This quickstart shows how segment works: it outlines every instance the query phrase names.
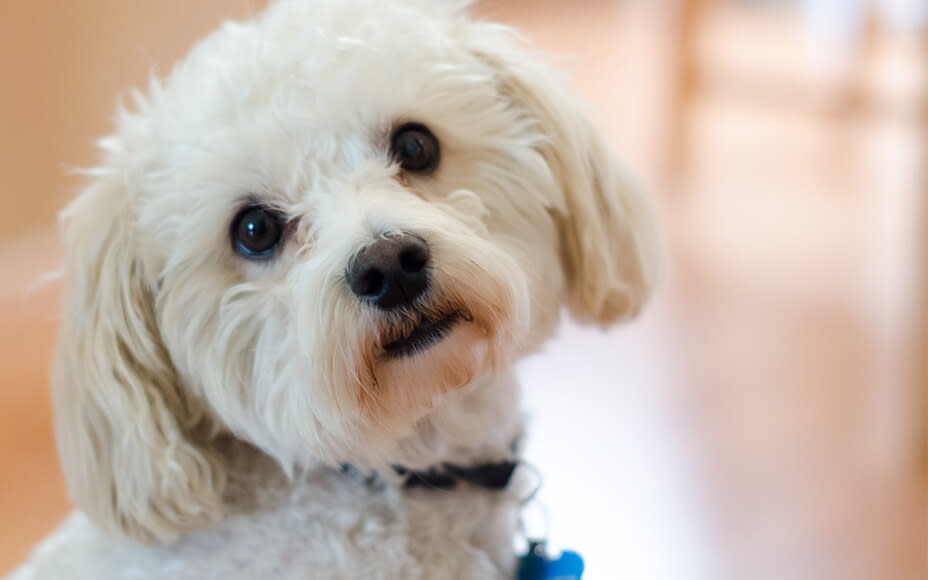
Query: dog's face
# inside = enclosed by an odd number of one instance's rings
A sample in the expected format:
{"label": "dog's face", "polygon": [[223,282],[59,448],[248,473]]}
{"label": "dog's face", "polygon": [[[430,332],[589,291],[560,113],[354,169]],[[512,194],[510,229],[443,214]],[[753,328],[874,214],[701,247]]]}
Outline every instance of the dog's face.
{"label": "dog's face", "polygon": [[580,319],[607,324],[636,313],[651,291],[653,239],[648,213],[559,79],[532,59],[505,28],[477,22],[428,0],[403,2],[282,0],[254,23],[226,26],[195,48],[162,85],[155,83],[134,114],[123,114],[117,135],[104,143],[108,160],[95,183],[67,209],[63,218],[73,280],[56,362],[55,398],[61,458],[76,502],[104,527],[142,538],[167,538],[218,513],[223,467],[206,442],[220,430],[255,444],[287,466],[313,460],[370,464],[388,461],[396,444],[452,390],[468,388],[499,372],[550,335],[565,300]]}

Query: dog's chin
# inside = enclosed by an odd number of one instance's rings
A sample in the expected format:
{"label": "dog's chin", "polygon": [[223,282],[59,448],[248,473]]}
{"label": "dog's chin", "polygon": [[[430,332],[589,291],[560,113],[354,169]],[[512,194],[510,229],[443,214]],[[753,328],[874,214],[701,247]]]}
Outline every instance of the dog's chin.
{"label": "dog's chin", "polygon": [[363,406],[368,416],[382,426],[391,425],[396,432],[407,428],[437,405],[442,394],[464,387],[484,375],[490,365],[491,346],[496,332],[473,318],[467,310],[459,307],[417,317],[413,323],[406,322],[402,328],[385,328],[371,361],[374,383],[362,391]]}
{"label": "dog's chin", "polygon": [[[435,328],[423,329],[421,336],[414,336],[411,345],[404,343],[396,347],[393,353],[382,358],[377,366],[377,379],[383,389],[389,389],[405,403],[415,407],[431,408],[441,394],[466,386],[481,374],[486,366],[489,350],[489,340],[485,333],[474,323],[457,319],[446,322]],[[401,350],[406,354],[395,354]]]}

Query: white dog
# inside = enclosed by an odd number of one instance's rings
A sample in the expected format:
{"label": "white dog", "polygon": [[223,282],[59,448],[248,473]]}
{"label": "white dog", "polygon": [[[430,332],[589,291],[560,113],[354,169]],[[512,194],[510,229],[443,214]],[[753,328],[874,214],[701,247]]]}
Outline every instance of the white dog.
{"label": "white dog", "polygon": [[564,303],[576,318],[605,326],[636,315],[650,294],[654,277],[655,234],[648,210],[559,76],[531,56],[510,28],[469,19],[465,8],[431,0],[279,0],[253,21],[226,25],[195,47],[163,83],[154,81],[133,112],[121,113],[116,134],[102,141],[106,159],[89,188],[66,209],[62,218],[71,278],[53,376],[58,447],[71,496],[79,509],[12,576],[21,579],[513,578],[516,561],[512,545],[521,494],[510,484],[523,427],[512,364],[552,335]]}

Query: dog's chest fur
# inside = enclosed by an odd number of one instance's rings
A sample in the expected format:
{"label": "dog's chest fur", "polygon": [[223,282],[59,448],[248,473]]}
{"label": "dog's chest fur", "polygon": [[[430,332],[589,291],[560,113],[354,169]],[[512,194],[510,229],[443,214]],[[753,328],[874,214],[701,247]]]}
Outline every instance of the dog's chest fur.
{"label": "dog's chest fur", "polygon": [[[45,580],[170,579],[174,580],[241,579],[434,579],[512,579],[514,562],[511,545],[518,503],[514,491],[493,492],[462,487],[450,492],[423,490],[402,490],[394,486],[372,484],[330,469],[319,468],[289,481],[278,473],[247,472],[231,484],[226,518],[169,546],[147,547],[118,542],[102,535],[83,514],[76,512],[36,550],[30,562],[11,576],[10,580]],[[251,485],[260,478],[260,486]]]}
{"label": "dog's chest fur", "polygon": [[[501,492],[461,485],[452,490],[402,489],[399,477],[389,482],[367,477],[358,471],[316,467],[288,479],[274,460],[251,446],[228,436],[213,442],[227,462],[228,480],[224,495],[224,512],[222,520],[183,537],[172,545],[145,546],[107,538],[83,513],[75,512],[31,554],[30,560],[6,580],[283,580],[512,579],[516,562],[512,546],[521,499],[527,495],[517,471],[512,484]],[[424,463],[409,463],[416,470],[448,460],[464,465],[480,460],[512,458],[511,442],[523,431],[516,381],[508,374],[483,387],[449,394],[441,407],[419,425],[415,436],[405,441],[404,451],[411,457],[420,457]]]}

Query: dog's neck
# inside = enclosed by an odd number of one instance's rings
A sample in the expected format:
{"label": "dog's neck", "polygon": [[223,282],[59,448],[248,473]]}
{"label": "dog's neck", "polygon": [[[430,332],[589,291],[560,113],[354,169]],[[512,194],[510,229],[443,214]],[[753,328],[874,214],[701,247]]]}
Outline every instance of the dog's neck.
{"label": "dog's neck", "polygon": [[510,370],[487,378],[455,392],[446,394],[436,409],[417,423],[414,434],[400,442],[395,462],[411,470],[425,470],[432,466],[447,462],[464,465],[512,459],[518,452],[512,443],[520,441],[523,429],[523,418],[520,408],[518,383]]}
{"label": "dog's neck", "polygon": [[[395,474],[391,466],[402,466],[405,470],[427,472],[433,467],[448,463],[465,467],[518,459],[519,451],[518,447],[523,431],[523,418],[519,404],[519,387],[512,372],[505,372],[484,379],[460,390],[445,395],[435,410],[417,423],[412,434],[399,442],[395,453],[377,472],[401,486],[405,478]],[[215,442],[216,448],[226,459],[231,474],[261,486],[254,474],[278,472],[279,468],[271,458],[256,448],[231,436],[224,436]]]}

